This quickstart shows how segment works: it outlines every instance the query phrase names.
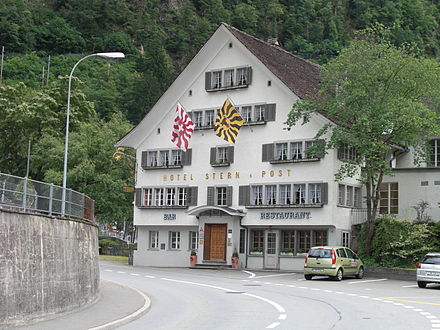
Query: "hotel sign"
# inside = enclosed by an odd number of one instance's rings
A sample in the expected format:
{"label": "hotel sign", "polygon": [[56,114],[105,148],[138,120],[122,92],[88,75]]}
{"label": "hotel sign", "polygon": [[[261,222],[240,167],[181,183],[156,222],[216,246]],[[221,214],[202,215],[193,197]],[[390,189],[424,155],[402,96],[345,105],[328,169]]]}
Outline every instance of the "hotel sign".
{"label": "hotel sign", "polygon": [[260,215],[260,220],[284,219],[310,219],[311,217],[311,212],[295,211],[297,212],[261,212]]}

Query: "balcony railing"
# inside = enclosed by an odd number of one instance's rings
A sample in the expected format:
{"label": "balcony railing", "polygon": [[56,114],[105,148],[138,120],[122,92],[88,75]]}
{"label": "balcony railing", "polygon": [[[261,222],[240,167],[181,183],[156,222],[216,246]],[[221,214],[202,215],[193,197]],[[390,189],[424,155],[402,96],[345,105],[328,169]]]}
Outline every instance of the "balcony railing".
{"label": "balcony railing", "polygon": [[[361,224],[367,221],[367,209],[365,208],[354,208],[356,209],[351,209],[350,215],[351,217],[351,225],[356,225]],[[381,217],[381,215],[378,210],[376,217],[377,218]]]}
{"label": "balcony railing", "polygon": [[[9,209],[14,209],[28,212],[43,213],[51,215],[62,215],[62,194],[63,188],[59,186],[16,176],[0,173],[0,208]],[[90,221],[94,221],[94,200],[83,194],[70,189],[66,189],[65,206],[64,216],[85,219]]]}

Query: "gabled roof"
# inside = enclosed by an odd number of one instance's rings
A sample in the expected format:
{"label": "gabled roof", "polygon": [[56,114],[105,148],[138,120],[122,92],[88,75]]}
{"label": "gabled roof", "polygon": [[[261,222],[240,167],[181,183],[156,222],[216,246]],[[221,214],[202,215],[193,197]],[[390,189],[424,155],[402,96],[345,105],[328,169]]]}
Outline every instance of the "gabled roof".
{"label": "gabled roof", "polygon": [[285,89],[300,98],[311,97],[317,93],[319,86],[319,66],[294,55],[286,51],[281,48],[260,40],[245,33],[223,22],[219,27],[182,72],[178,76],[157,102],[136,127],[135,127],[116,143],[117,147],[121,146],[134,148],[136,149],[154,130],[154,125],[162,121],[169,111],[173,111],[178,98],[185,93],[188,88],[198,76],[195,72],[202,70],[206,67],[225,43],[228,42],[228,38],[236,38],[240,43],[243,50],[246,50],[259,61],[265,67],[267,71],[273,74],[275,78],[279,79]]}
{"label": "gabled roof", "polygon": [[258,39],[225,23],[221,23],[253,54],[275,75],[296,95],[300,98],[304,98],[308,96],[313,96],[318,92],[320,79],[319,66],[303,59],[288,52],[277,46],[268,43]]}

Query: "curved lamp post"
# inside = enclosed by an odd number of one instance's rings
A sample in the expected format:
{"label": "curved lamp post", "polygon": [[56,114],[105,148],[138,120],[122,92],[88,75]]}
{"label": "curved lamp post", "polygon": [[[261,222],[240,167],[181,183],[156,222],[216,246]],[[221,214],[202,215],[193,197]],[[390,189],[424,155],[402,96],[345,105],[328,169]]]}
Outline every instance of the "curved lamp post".
{"label": "curved lamp post", "polygon": [[116,59],[125,57],[125,54],[120,52],[108,52],[104,53],[96,53],[88,55],[80,59],[73,67],[69,76],[68,89],[67,107],[66,124],[65,144],[64,153],[64,160],[62,197],[61,214],[65,216],[66,204],[66,200],[67,178],[67,168],[68,150],[69,130],[70,108],[71,84],[74,71],[79,64],[84,60],[91,57],[98,57]]}

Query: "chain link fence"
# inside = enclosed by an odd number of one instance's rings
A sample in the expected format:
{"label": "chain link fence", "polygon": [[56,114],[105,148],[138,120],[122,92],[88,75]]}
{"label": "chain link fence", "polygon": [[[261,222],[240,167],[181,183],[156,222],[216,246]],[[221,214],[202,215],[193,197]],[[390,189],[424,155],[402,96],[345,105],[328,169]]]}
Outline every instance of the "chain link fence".
{"label": "chain link fence", "polygon": [[30,212],[39,212],[51,215],[62,215],[69,217],[82,218],[94,222],[94,200],[83,194],[70,189],[66,189],[65,206],[65,212],[62,214],[62,194],[63,188],[59,186],[16,176],[0,173],[0,208],[17,209]]}

